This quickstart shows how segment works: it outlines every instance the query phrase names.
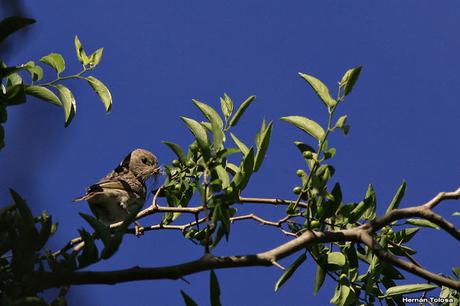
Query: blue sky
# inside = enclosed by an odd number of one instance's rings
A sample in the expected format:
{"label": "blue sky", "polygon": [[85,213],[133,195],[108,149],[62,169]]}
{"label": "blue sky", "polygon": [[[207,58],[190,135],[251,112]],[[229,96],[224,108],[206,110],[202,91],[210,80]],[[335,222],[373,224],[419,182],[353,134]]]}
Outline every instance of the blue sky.
{"label": "blue sky", "polygon": [[[13,187],[25,197],[37,213],[45,209],[60,223],[59,231],[49,248],[57,248],[76,235],[76,229],[86,225],[77,213],[90,211],[85,205],[75,205],[70,201],[115,166],[127,152],[140,146],[156,153],[162,163],[167,163],[175,157],[160,141],[167,140],[187,145],[192,138],[178,116],[200,117],[190,101],[194,98],[218,107],[219,98],[225,91],[238,103],[251,94],[258,96],[235,131],[246,142],[252,141],[263,117],[274,121],[271,145],[262,169],[253,179],[245,194],[249,196],[292,198],[291,188],[299,183],[294,171],[304,165],[292,141],[309,139],[278,118],[288,115],[303,115],[324,122],[326,112],[307,84],[297,76],[299,71],[320,77],[334,92],[338,80],[347,69],[358,64],[364,67],[358,84],[339,112],[347,114],[351,129],[349,135],[332,137],[332,141],[337,150],[334,164],[346,201],[361,200],[369,183],[373,184],[377,193],[379,211],[383,212],[403,179],[407,180],[408,188],[403,205],[422,203],[440,191],[457,189],[460,175],[460,145],[458,141],[460,112],[458,71],[460,66],[459,2],[387,1],[383,3],[364,1],[168,1],[90,1],[66,2],[54,0],[27,3],[28,15],[39,20],[23,41],[17,41],[11,53],[5,56],[9,64],[20,64],[53,52],[65,54],[68,72],[76,72],[80,67],[74,53],[73,38],[77,34],[88,51],[104,46],[104,56],[94,75],[105,82],[112,92],[113,104],[111,114],[105,115],[102,103],[85,83],[69,82],[77,100],[77,114],[70,127],[64,129],[63,111],[48,104],[32,99],[26,105],[10,108],[6,138],[7,146],[1,153],[0,197],[7,199],[7,187]],[[280,272],[277,268],[252,268],[218,271],[224,305],[326,305],[333,293],[331,285],[324,287],[317,297],[313,297],[314,268],[311,261],[306,263],[277,294],[272,290]],[[182,305],[179,290],[183,289],[201,305],[209,304],[209,272],[187,277],[191,285],[178,281],[135,282],[113,286],[74,286],[69,295],[72,305]],[[203,251],[174,232],[152,232],[139,239],[130,236],[119,252],[108,262],[99,263],[93,270],[174,264],[197,258]],[[233,225],[230,242],[219,247],[216,254],[254,253],[274,247],[287,239],[275,230],[248,222]],[[460,264],[453,259],[460,249],[450,237],[432,230],[423,230],[412,245],[420,251],[416,258],[434,271],[448,273],[451,266]],[[283,212],[283,208],[271,208],[257,213],[275,221]],[[441,205],[439,212],[449,215],[458,209],[459,202],[448,202]],[[281,262],[287,266],[295,257]],[[155,222],[155,217],[142,222]],[[252,209],[241,207],[243,213]],[[448,217],[457,224],[460,220]]]}

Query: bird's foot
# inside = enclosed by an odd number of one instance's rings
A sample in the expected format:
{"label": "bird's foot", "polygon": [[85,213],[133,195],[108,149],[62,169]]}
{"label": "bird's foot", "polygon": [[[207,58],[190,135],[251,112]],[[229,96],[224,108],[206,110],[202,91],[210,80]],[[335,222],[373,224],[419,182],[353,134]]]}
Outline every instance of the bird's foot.
{"label": "bird's foot", "polygon": [[135,225],[135,234],[137,238],[141,237],[144,233],[144,228],[140,223],[136,222]]}

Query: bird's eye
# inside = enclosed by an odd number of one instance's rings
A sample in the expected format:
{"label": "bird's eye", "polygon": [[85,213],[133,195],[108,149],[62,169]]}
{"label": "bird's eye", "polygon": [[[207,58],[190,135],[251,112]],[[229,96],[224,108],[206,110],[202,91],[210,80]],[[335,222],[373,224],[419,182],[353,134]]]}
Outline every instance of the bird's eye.
{"label": "bird's eye", "polygon": [[148,165],[149,163],[148,159],[145,157],[141,159],[142,163]]}

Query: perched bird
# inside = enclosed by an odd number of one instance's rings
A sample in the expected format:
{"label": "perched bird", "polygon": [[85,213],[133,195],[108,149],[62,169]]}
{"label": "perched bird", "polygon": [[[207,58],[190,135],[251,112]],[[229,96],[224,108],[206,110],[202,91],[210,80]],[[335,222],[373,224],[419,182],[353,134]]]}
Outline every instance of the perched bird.
{"label": "perched bird", "polygon": [[146,199],[146,187],[145,183],[152,175],[156,175],[159,171],[157,157],[148,151],[143,149],[136,149],[127,155],[115,169],[99,181],[87,188],[86,194],[73,200],[75,202],[86,200],[93,214],[103,223],[108,225],[122,221],[127,217],[128,213],[143,205]]}

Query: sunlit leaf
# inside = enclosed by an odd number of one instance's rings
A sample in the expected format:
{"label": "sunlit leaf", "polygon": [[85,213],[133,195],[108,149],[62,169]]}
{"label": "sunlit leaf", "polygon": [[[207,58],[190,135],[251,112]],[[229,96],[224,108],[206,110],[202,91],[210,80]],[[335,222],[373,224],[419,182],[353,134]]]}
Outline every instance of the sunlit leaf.
{"label": "sunlit leaf", "polygon": [[238,122],[241,117],[249,106],[254,100],[257,97],[253,96],[250,96],[242,103],[232,118],[229,123],[229,126],[235,126]]}
{"label": "sunlit leaf", "polygon": [[302,116],[286,116],[288,117],[283,117],[280,119],[288,122],[292,124],[298,128],[306,132],[313,137],[319,141],[323,140],[324,138],[325,133],[323,129],[319,124],[312,120]]}
{"label": "sunlit leaf", "polygon": [[345,96],[349,94],[352,90],[358,79],[362,68],[362,66],[358,66],[353,68],[352,68],[347,71],[346,72],[342,78],[340,82],[340,87],[344,87],[344,94]]}
{"label": "sunlit leaf", "polygon": [[31,86],[25,86],[25,94],[33,96],[56,105],[58,106],[62,106],[62,104],[58,97],[50,90],[48,88],[41,86],[29,85]]}
{"label": "sunlit leaf", "polygon": [[308,82],[308,83],[313,89],[318,96],[323,102],[326,106],[331,107],[335,106],[337,102],[332,98],[327,87],[323,82],[316,78],[310,75],[302,73],[298,73],[302,78]]}
{"label": "sunlit leaf", "polygon": [[243,155],[247,155],[248,151],[249,153],[249,148],[240,140],[232,133],[230,133],[232,139],[236,145],[243,154]]}
{"label": "sunlit leaf", "polygon": [[197,121],[193,119],[185,117],[181,117],[181,118],[188,127],[192,134],[194,135],[198,145],[201,150],[203,154],[208,156],[209,154],[210,147],[209,138],[205,128]]}
{"label": "sunlit leaf", "polygon": [[406,222],[407,224],[411,224],[412,225],[426,227],[435,229],[439,229],[439,226],[427,220],[423,219],[407,219]]}
{"label": "sunlit leaf", "polygon": [[403,180],[402,184],[401,184],[392,200],[387,209],[386,214],[388,214],[391,210],[396,209],[398,208],[401,201],[404,196],[404,195],[406,188],[406,182]]}
{"label": "sunlit leaf", "polygon": [[78,37],[79,36],[75,36],[74,42],[77,56],[80,63],[85,66],[89,64],[89,59],[85,51],[84,50],[82,45]]}
{"label": "sunlit leaf", "polygon": [[187,158],[181,147],[178,144],[171,142],[166,141],[162,141],[162,143],[168,146],[176,155],[181,163],[185,164],[187,162]]}
{"label": "sunlit leaf", "polygon": [[40,62],[44,63],[50,66],[56,71],[58,75],[65,70],[65,61],[61,54],[57,53],[52,53],[50,54],[45,56],[40,59]]}
{"label": "sunlit leaf", "polygon": [[269,145],[272,127],[272,122],[270,122],[264,131],[260,136],[260,145],[256,154],[254,168],[254,172],[257,172],[262,164],[263,161],[265,157],[265,155]]}
{"label": "sunlit leaf", "polygon": [[109,112],[111,108],[112,104],[112,97],[110,92],[106,86],[100,81],[94,77],[92,76],[88,76],[90,77],[86,77],[86,79],[95,92],[96,92],[103,103],[105,107],[106,112]]}
{"label": "sunlit leaf", "polygon": [[418,292],[427,291],[434,289],[439,287],[437,285],[429,284],[409,284],[411,285],[407,285],[395,286],[387,289],[385,296],[386,297],[390,297],[392,296],[406,294]]}
{"label": "sunlit leaf", "polygon": [[71,91],[66,87],[63,85],[59,84],[55,86],[58,89],[64,110],[65,118],[65,128],[69,125],[73,118],[76,112],[76,102],[74,97]]}

